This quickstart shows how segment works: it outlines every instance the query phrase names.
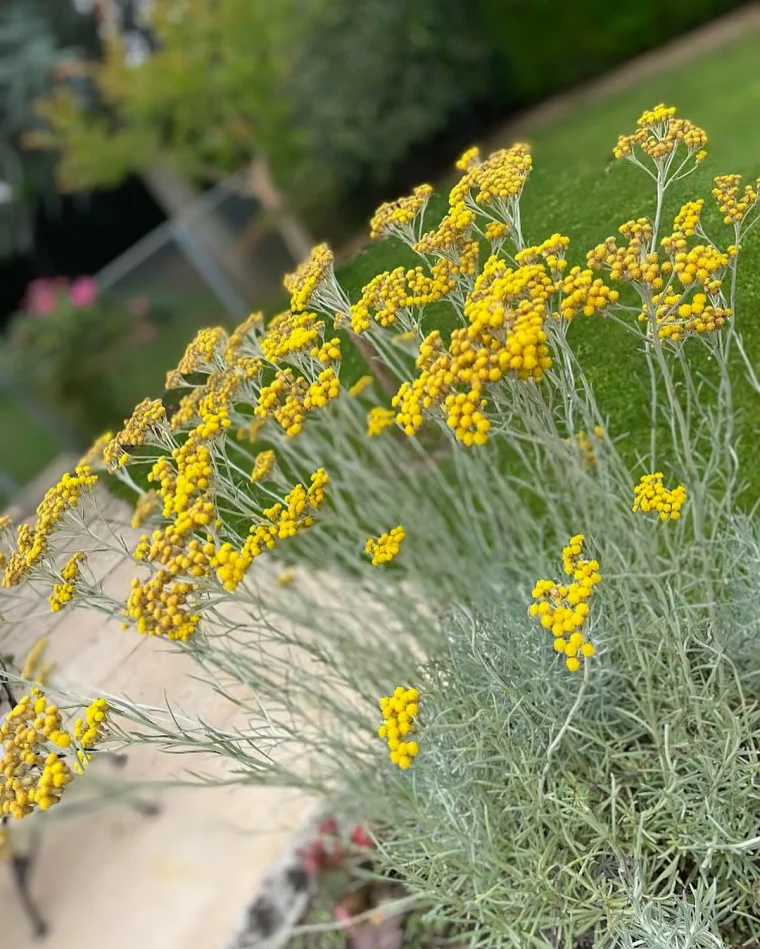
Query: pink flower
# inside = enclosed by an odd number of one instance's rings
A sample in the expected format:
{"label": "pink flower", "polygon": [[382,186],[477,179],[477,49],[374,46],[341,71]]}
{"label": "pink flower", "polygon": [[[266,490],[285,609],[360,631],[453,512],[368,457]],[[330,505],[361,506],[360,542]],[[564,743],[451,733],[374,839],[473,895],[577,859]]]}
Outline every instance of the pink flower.
{"label": "pink flower", "polygon": [[69,293],[70,300],[76,306],[80,308],[87,308],[95,301],[98,295],[98,287],[96,281],[91,277],[82,276],[77,278],[72,282]]}
{"label": "pink flower", "polygon": [[47,315],[54,311],[57,305],[59,290],[62,282],[60,278],[40,278],[29,282],[22,305],[22,309],[29,314],[38,316]]}

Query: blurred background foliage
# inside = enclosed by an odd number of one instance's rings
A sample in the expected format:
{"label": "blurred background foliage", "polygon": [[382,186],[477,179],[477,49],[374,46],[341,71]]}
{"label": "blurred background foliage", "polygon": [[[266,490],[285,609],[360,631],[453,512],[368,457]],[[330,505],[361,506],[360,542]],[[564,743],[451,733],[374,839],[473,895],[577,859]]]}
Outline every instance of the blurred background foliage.
{"label": "blurred background foliage", "polygon": [[644,51],[654,48],[699,25],[744,4],[742,0],[640,0],[634,2],[614,4],[606,0],[574,0],[567,2],[552,0],[474,0],[479,33],[489,42],[497,59],[507,98],[504,105],[521,107],[597,75]]}
{"label": "blurred background foliage", "polygon": [[259,149],[287,170],[297,133],[290,124],[290,106],[284,94],[287,77],[291,74],[300,32],[307,29],[316,0],[196,0],[183,0],[180,14],[176,0],[155,0],[150,17],[151,48],[136,60],[122,34],[110,31],[104,38],[102,60],[88,64],[88,75],[98,103],[83,102],[79,90],[64,79],[45,102],[39,104],[38,111],[49,122],[49,133],[36,136],[34,146],[55,148],[61,154],[57,180],[63,192],[119,183],[128,173],[148,170],[157,161],[169,160],[178,171],[198,179],[213,180],[242,167]]}
{"label": "blurred background foliage", "polygon": [[[516,112],[610,69],[744,3],[738,0],[642,0],[623,6],[604,0],[180,0],[0,0],[0,324],[9,324],[0,341],[0,505],[9,480],[21,485],[60,450],[59,424],[81,443],[123,419],[142,396],[160,394],[164,375],[198,326],[231,321],[241,306],[286,305],[271,292],[283,270],[315,234],[337,245],[361,231],[373,207],[420,182],[448,175],[454,157],[473,141],[499,137],[497,126]],[[619,129],[619,118],[601,106],[576,110],[578,126],[561,119],[535,135],[536,169],[528,202],[537,201],[536,219],[553,221],[582,243],[601,239],[620,201],[620,176],[601,195],[598,174]],[[755,173],[756,133],[749,125],[739,137],[720,125],[752,113],[757,96],[756,51],[749,46],[729,62],[717,52],[712,73],[690,61],[644,89],[644,78],[626,106],[634,111],[668,96],[730,148],[722,167]],[[396,263],[392,246],[376,245],[359,254],[342,274],[355,293],[376,273]],[[56,304],[42,315],[20,299],[30,279],[62,277],[53,283]],[[98,297],[85,307],[71,300],[71,277],[99,273]],[[197,265],[201,254],[238,289],[239,303],[221,300],[217,282]],[[608,394],[635,413],[638,401],[615,367]],[[544,148],[555,127],[565,129],[558,145]],[[181,187],[161,196],[168,172]],[[273,233],[272,220],[289,216],[287,227]],[[220,179],[231,185],[194,198]],[[100,270],[115,258],[120,277]],[[561,203],[548,180],[563,182]],[[588,151],[599,138],[594,166]]]}
{"label": "blurred background foliage", "polygon": [[59,152],[58,184],[64,192],[117,184],[129,173],[144,171],[159,161],[200,182],[210,182],[263,156],[297,208],[317,227],[329,230],[336,201],[348,199],[354,210],[366,191],[368,205],[409,178],[408,167],[444,168],[456,150],[498,118],[578,82],[740,4],[735,0],[643,0],[631,5],[611,5],[605,0],[467,0],[277,0],[183,0],[180,13],[176,0],[154,0],[149,20],[150,47],[137,62],[122,38],[113,34],[103,45],[103,58],[87,67],[93,97],[66,76],[40,109],[49,129],[26,142]]}
{"label": "blurred background foliage", "polygon": [[[97,33],[94,22],[78,15],[69,3],[58,0],[5,0],[0,6],[0,258],[28,248],[33,240],[33,214],[38,203],[55,203],[57,195],[53,175],[54,155],[29,150],[25,147],[27,135],[41,124],[34,110],[37,99],[51,91],[55,75],[69,74],[69,81],[77,86],[76,74],[78,65],[84,57],[98,55]],[[83,105],[87,105],[86,86],[79,82],[79,94]]]}

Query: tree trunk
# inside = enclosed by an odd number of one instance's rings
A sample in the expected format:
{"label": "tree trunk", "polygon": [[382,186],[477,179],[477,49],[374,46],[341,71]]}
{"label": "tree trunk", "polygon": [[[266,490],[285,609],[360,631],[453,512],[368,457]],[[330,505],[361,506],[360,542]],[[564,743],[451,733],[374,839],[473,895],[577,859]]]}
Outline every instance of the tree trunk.
{"label": "tree trunk", "polygon": [[156,200],[168,217],[184,228],[198,246],[233,279],[238,288],[248,297],[252,297],[256,290],[250,274],[238,254],[235,234],[215,210],[203,210],[190,216],[186,213],[194,204],[197,208],[203,194],[188,181],[178,175],[166,165],[158,164],[143,174],[143,179]]}

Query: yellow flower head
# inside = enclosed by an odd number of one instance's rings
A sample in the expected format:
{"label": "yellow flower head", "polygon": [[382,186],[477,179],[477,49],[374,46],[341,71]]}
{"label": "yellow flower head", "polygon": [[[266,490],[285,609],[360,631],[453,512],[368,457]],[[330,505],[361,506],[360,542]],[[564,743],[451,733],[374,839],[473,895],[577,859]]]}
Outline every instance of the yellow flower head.
{"label": "yellow flower head", "polygon": [[141,494],[135,506],[131,522],[132,528],[140,528],[152,514],[156,511],[159,506],[159,495],[157,491],[151,489]]}
{"label": "yellow flower head", "polygon": [[377,538],[371,536],[366,542],[365,553],[372,556],[372,565],[377,566],[389,562],[395,558],[406,535],[403,527],[399,525],[388,532],[381,535]]}
{"label": "yellow flower head", "polygon": [[66,563],[61,570],[61,582],[54,585],[52,593],[49,598],[51,612],[58,612],[72,600],[76,593],[76,584],[80,577],[80,565],[87,561],[84,552],[76,552]]}
{"label": "yellow flower head", "polygon": [[664,487],[663,480],[663,472],[642,475],[639,484],[634,487],[634,500],[632,510],[636,513],[643,513],[656,512],[661,520],[676,520],[680,518],[680,512],[686,498],[686,489],[684,485],[679,485],[671,490]]}
{"label": "yellow flower head", "polygon": [[566,575],[573,578],[571,583],[564,584],[548,579],[537,580],[532,593],[534,600],[529,609],[529,615],[538,618],[542,626],[549,631],[554,640],[554,650],[565,657],[565,664],[569,671],[575,672],[581,667],[580,658],[591,658],[595,653],[595,646],[586,638],[585,628],[590,611],[590,604],[596,584],[601,580],[598,561],[584,559],[583,554],[584,535],[579,534],[571,538],[563,550],[563,569]]}
{"label": "yellow flower head", "polygon": [[359,395],[374,383],[374,377],[370,375],[362,375],[347,391],[349,396],[354,397]]}
{"label": "yellow flower head", "polygon": [[682,143],[699,164],[707,154],[703,148],[707,141],[706,133],[687,119],[676,118],[676,108],[659,104],[650,110],[646,110],[639,118],[637,131],[633,134],[620,136],[613,152],[615,158],[623,158],[635,161],[637,149],[656,163],[668,162],[678,145]]}
{"label": "yellow flower head", "polygon": [[39,685],[44,685],[47,675],[52,667],[52,663],[41,664],[48,642],[48,637],[44,636],[37,640],[37,641],[29,652],[26,658],[20,674],[23,679],[36,682]]}
{"label": "yellow flower head", "polygon": [[97,482],[98,478],[86,465],[75,469],[74,473],[65,473],[59,482],[48,490],[36,511],[36,519],[32,524],[26,523],[19,526],[17,533],[16,547],[9,559],[3,576],[2,585],[9,588],[20,583],[43,558],[47,551],[49,538],[56,530],[66,514],[78,506],[83,491],[89,489]]}
{"label": "yellow flower head", "polygon": [[79,460],[77,467],[87,466],[93,470],[101,469],[105,467],[104,454],[105,448],[109,444],[113,437],[113,432],[108,431],[96,439],[84,455]]}
{"label": "yellow flower head", "polygon": [[[175,371],[178,376],[183,377],[198,372],[209,373],[224,367],[223,357],[228,343],[228,334],[221,326],[216,327],[201,329],[186,349],[184,354]],[[167,377],[167,383],[174,380]],[[167,388],[174,387],[167,384]]]}
{"label": "yellow flower head", "polygon": [[251,481],[257,483],[267,478],[274,466],[276,460],[274,450],[265,450],[257,454],[251,475]]}
{"label": "yellow flower head", "polygon": [[741,175],[734,174],[716,177],[714,181],[715,186],[712,193],[717,202],[725,224],[739,225],[747,216],[751,212],[760,208],[760,178],[753,184],[748,184],[740,191]]}
{"label": "yellow flower head", "polygon": [[384,722],[378,729],[378,736],[386,741],[391,761],[403,770],[408,769],[419,751],[418,743],[413,739],[416,729],[416,719],[419,713],[419,691],[413,688],[407,689],[399,685],[391,695],[382,697],[379,702]]}
{"label": "yellow flower head", "polygon": [[322,283],[329,279],[333,272],[333,254],[327,245],[323,243],[313,248],[308,258],[293,273],[286,275],[283,282],[286,290],[291,294],[291,309],[295,314],[306,309]]}
{"label": "yellow flower head", "polygon": [[415,188],[412,194],[384,204],[379,207],[373,216],[370,223],[370,235],[372,239],[394,235],[413,242],[416,240],[414,225],[420,215],[422,215],[433,192],[432,187],[426,183]]}
{"label": "yellow flower head", "polygon": [[394,423],[396,417],[396,413],[394,409],[387,409],[380,407],[372,407],[367,414],[367,434],[370,438],[378,436],[379,434]]}
{"label": "yellow flower head", "polygon": [[36,810],[44,811],[58,803],[75,772],[81,773],[86,748],[91,748],[101,737],[106,720],[107,704],[100,698],[86,711],[87,729],[80,728],[75,724],[73,734],[64,727],[59,707],[50,703],[40,688],[34,687],[29,694],[24,695],[0,723],[0,747],[5,748],[0,771],[0,817],[24,818]]}

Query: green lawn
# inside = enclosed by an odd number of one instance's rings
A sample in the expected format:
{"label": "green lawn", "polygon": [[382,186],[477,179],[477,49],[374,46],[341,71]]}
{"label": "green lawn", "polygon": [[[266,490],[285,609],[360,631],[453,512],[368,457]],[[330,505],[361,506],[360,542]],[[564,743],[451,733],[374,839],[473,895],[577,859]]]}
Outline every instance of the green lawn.
{"label": "green lawn", "polygon": [[[708,157],[700,169],[669,191],[664,221],[671,219],[685,199],[705,197],[703,220],[709,233],[720,243],[728,244],[730,231],[721,224],[711,194],[713,176],[738,172],[752,180],[760,177],[760,34],[755,34],[691,64],[644,81],[602,103],[582,108],[531,135],[534,169],[524,193],[522,219],[527,240],[537,243],[555,231],[570,236],[570,263],[584,263],[586,250],[613,234],[624,221],[651,214],[654,202],[650,179],[627,162],[610,163],[611,151],[620,133],[631,132],[642,110],[662,101],[677,106],[680,114],[703,127],[708,133]],[[599,404],[609,417],[611,430],[617,437],[630,432],[630,456],[647,445],[649,395],[641,381],[646,378],[643,356],[637,351],[635,339],[620,327],[596,318],[580,318],[571,327],[570,338],[595,386]],[[740,267],[738,318],[750,359],[760,366],[760,226],[748,237]],[[353,299],[372,275],[412,259],[397,242],[387,241],[369,247],[338,274]],[[760,409],[760,399],[739,381],[737,391],[744,475],[751,483],[752,497],[760,497],[760,454],[754,450]],[[445,211],[445,195],[430,207],[433,215]],[[702,347],[691,345],[695,359]]]}

